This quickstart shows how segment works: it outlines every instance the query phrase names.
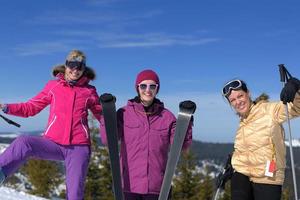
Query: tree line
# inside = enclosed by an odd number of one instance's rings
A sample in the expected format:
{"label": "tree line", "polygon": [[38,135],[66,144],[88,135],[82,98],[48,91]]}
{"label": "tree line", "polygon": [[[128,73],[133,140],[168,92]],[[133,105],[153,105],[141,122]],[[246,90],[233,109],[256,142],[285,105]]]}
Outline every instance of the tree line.
{"label": "tree line", "polygon": [[[199,169],[197,156],[191,151],[182,154],[176,170],[176,174],[173,180],[171,191],[172,197],[173,200],[212,200],[216,190],[215,181],[215,177],[210,169],[206,167]],[[9,178],[6,184],[11,187],[16,187],[20,182],[20,178],[26,181],[25,187],[28,192],[35,195],[46,198],[54,197],[54,196],[65,199],[65,192],[63,163],[58,162],[32,159],[27,162],[20,170],[18,174],[16,174]],[[91,131],[92,149],[92,154],[87,175],[85,189],[85,200],[114,200],[113,194],[112,179],[108,151],[107,147],[101,147],[98,140],[99,130],[92,121]],[[219,200],[230,200],[230,181],[225,185],[225,190],[220,193]],[[282,200],[289,200],[293,192],[289,187],[285,187],[283,191]]]}

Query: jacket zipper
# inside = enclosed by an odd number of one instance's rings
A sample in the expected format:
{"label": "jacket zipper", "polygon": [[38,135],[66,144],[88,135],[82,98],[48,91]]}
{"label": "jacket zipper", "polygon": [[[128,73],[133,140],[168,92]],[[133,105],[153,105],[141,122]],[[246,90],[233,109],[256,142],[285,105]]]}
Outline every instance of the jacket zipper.
{"label": "jacket zipper", "polygon": [[55,114],[53,121],[52,119],[52,121],[49,125],[44,135],[47,135],[48,132],[51,127],[54,123],[57,117]]}
{"label": "jacket zipper", "polygon": [[83,119],[81,117],[81,124],[85,132],[86,137],[88,140],[89,136],[88,138],[88,133],[86,128],[83,122]]}

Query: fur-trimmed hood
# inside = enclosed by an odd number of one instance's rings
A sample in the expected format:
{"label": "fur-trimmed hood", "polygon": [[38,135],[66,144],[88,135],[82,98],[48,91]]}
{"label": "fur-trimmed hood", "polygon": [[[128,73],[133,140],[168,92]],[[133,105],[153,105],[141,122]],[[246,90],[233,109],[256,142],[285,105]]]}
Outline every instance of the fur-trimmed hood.
{"label": "fur-trimmed hood", "polygon": [[262,93],[261,95],[256,98],[253,102],[254,104],[258,104],[257,103],[262,101],[263,102],[268,102],[269,101],[269,97],[266,93]]}
{"label": "fur-trimmed hood", "polygon": [[[94,70],[89,67],[86,67],[83,75],[84,76],[91,80],[94,80],[96,78],[96,74],[95,74]],[[65,65],[61,64],[63,65],[58,65],[53,68],[52,75],[55,77],[60,73],[64,74],[65,72]]]}

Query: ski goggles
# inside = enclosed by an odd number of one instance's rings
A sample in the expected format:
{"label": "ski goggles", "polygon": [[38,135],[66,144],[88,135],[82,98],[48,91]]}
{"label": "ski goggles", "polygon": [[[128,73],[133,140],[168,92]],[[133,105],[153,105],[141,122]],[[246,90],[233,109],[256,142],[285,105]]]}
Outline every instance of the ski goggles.
{"label": "ski goggles", "polygon": [[228,96],[232,90],[236,90],[241,88],[243,84],[241,80],[235,79],[237,80],[233,80],[225,84],[225,85],[222,90],[223,97],[224,96]]}
{"label": "ski goggles", "polygon": [[66,63],[66,67],[67,67],[72,70],[76,69],[80,71],[85,69],[86,65],[85,62],[73,61],[68,61],[67,59]]}
{"label": "ski goggles", "polygon": [[139,88],[142,90],[147,90],[148,89],[153,91],[157,89],[158,85],[159,84],[145,84],[141,83],[143,84],[138,84]]}

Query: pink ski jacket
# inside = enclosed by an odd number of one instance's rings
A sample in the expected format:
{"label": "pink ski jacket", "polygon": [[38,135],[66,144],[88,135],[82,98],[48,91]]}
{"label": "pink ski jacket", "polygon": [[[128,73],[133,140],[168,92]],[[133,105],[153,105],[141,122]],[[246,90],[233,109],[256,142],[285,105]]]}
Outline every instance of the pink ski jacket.
{"label": "pink ski jacket", "polygon": [[95,77],[94,73],[90,68],[86,68],[84,75],[73,85],[69,84],[64,78],[64,67],[60,66],[53,70],[53,74],[58,79],[49,81],[40,93],[28,101],[24,103],[7,104],[8,108],[8,114],[24,117],[34,116],[50,104],[50,112],[46,129],[43,136],[57,143],[63,145],[86,144],[90,145],[90,137],[88,123],[88,110],[91,110],[95,117],[100,121],[101,114],[102,110],[97,92],[95,87],[88,84],[89,81]]}
{"label": "pink ski jacket", "polygon": [[[176,123],[176,118],[171,112],[164,107],[163,103],[156,99],[152,110],[146,113],[142,104],[137,102],[138,101],[133,99],[128,101],[127,106],[119,109],[117,114],[118,120],[118,127],[121,144],[120,156],[121,168],[123,179],[123,187],[125,192],[129,192],[143,194],[159,194],[166,168],[169,150],[173,140]],[[190,145],[192,141],[192,129],[190,125],[184,142],[183,149],[187,149]],[[104,124],[101,122],[101,137],[102,143],[107,144],[106,134]]]}

